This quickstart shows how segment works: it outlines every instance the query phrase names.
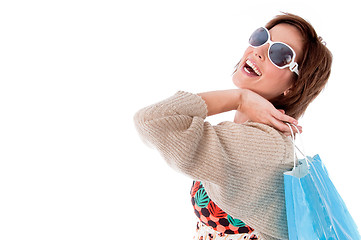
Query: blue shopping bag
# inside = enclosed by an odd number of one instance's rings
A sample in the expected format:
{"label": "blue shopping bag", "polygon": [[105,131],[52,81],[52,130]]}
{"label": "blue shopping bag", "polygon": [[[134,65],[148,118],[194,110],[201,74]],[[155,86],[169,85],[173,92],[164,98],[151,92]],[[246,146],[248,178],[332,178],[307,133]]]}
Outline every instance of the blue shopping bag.
{"label": "blue shopping bag", "polygon": [[290,240],[360,240],[361,238],[355,223],[346,207],[344,202],[330,179],[326,168],[318,155],[311,157],[304,155],[304,159],[299,159],[292,170],[284,173],[285,196],[287,217],[289,237]]}

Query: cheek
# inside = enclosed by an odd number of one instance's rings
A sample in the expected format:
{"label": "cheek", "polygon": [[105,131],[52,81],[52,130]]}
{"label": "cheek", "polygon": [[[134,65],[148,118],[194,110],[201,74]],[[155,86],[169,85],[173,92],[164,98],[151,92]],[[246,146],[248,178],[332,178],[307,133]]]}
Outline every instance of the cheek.
{"label": "cheek", "polygon": [[280,69],[276,67],[271,63],[269,63],[268,65],[267,63],[267,68],[265,72],[264,77],[268,79],[269,81],[270,82],[275,83],[279,83],[288,82],[290,78],[291,80],[292,74],[292,72],[288,69]]}
{"label": "cheek", "polygon": [[263,84],[263,89],[271,95],[274,95],[271,97],[274,97],[278,95],[283,93],[285,91],[291,86],[292,80],[292,72],[287,69],[283,69],[281,70],[275,67],[272,68],[274,69],[268,69],[267,74],[264,75]]}
{"label": "cheek", "polygon": [[273,64],[268,64],[267,68],[263,75],[268,78],[279,78],[280,76],[280,70],[272,65]]}

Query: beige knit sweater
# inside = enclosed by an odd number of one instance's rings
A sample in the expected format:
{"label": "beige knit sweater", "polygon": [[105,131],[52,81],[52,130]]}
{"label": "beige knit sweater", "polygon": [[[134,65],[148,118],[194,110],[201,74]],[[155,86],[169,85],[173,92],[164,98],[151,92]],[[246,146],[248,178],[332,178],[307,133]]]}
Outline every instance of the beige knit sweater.
{"label": "beige knit sweater", "polygon": [[283,173],[292,169],[294,152],[291,139],[273,128],[264,124],[249,122],[238,124],[231,122],[223,122],[215,126],[205,121],[207,114],[207,106],[200,96],[185,92],[177,92],[174,96],[138,111],[134,118],[137,129],[144,140],[157,148],[170,166],[196,180],[201,180],[209,196],[220,208],[233,217],[241,220],[262,234],[263,239],[288,239],[284,194]]}

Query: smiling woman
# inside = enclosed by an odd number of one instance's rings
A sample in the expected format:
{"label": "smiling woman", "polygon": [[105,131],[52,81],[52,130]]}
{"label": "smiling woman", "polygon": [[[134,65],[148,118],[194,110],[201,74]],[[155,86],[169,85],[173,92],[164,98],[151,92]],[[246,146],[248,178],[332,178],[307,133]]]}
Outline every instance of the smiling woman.
{"label": "smiling woman", "polygon": [[[286,123],[297,124],[297,120],[304,112],[309,104],[326,84],[330,71],[332,57],[327,49],[321,42],[312,26],[302,18],[291,14],[283,14],[273,19],[269,24],[253,33],[250,40],[250,45],[237,65],[232,79],[238,89],[215,91],[196,94],[180,91],[169,98],[138,111],[134,118],[137,129],[144,140],[157,148],[170,166],[194,179],[191,195],[195,212],[199,220],[198,229],[195,239],[204,239],[210,236],[214,239],[287,239],[288,235],[284,197],[283,173],[291,169],[294,161],[293,143],[289,137],[290,130]],[[208,116],[221,113],[237,109],[234,122],[223,122],[215,126],[204,120]],[[278,108],[277,103],[282,103],[283,108]],[[301,131],[301,126],[295,126]]]}
{"label": "smiling woman", "polygon": [[[243,57],[237,64],[233,76],[233,81],[235,85],[241,88],[247,88],[259,94],[271,102],[276,108],[284,110],[286,114],[295,118],[299,119],[304,113],[309,104],[315,99],[322,90],[326,84],[331,72],[332,56],[330,52],[310,24],[298,16],[290,14],[285,14],[275,18],[268,23],[265,29],[269,29],[269,35],[257,37],[261,39],[256,39],[255,32],[250,39],[250,45],[245,52]],[[279,48],[278,53],[283,52],[276,57],[272,58],[278,52],[272,52],[272,41],[285,43],[284,48],[288,48],[291,50],[286,51]],[[253,69],[258,69],[259,74],[255,74],[249,73]],[[290,65],[294,60],[296,64]],[[282,62],[286,65],[279,66]],[[262,71],[267,73],[267,75],[262,74]],[[278,57],[280,63],[276,63]],[[276,68],[282,68],[281,72]],[[263,44],[257,43],[258,40]]]}
{"label": "smiling woman", "polygon": [[[263,33],[267,33],[269,32],[256,30],[252,35],[250,39],[250,45],[245,52],[240,62],[236,71],[233,75],[233,81],[238,88],[246,88],[259,94],[268,100],[270,100],[282,94],[285,95],[292,85],[294,80],[292,75],[295,74],[284,66],[289,66],[290,63],[294,63],[293,59],[299,60],[298,56],[302,56],[302,37],[299,31],[291,25],[287,24],[278,24],[270,30],[270,36],[267,34],[262,44],[255,45],[255,41],[254,39]],[[276,42],[278,43],[270,43],[270,37]],[[281,47],[276,47],[276,44],[281,45]],[[290,51],[284,51],[285,47]],[[294,50],[288,46],[293,46]],[[286,64],[281,65],[284,61]],[[294,51],[298,54],[293,54]]]}

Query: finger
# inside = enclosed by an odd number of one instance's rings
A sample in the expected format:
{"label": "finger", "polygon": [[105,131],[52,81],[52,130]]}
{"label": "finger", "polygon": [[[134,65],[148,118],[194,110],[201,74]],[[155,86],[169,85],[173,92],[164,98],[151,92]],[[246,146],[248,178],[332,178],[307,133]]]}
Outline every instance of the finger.
{"label": "finger", "polygon": [[298,133],[302,133],[302,128],[303,127],[299,126],[294,127],[296,126],[291,125],[292,131],[292,133],[290,127],[282,121],[280,121],[275,118],[271,118],[269,121],[268,125],[269,125],[275,128],[283,133],[287,136],[291,136],[293,134],[294,135]]}
{"label": "finger", "polygon": [[291,131],[288,125],[287,125],[283,122],[275,118],[271,118],[270,121],[270,125],[277,129],[278,130],[284,133],[291,134]]}
{"label": "finger", "polygon": [[291,136],[292,135],[288,132],[282,132],[283,134],[287,136]]}
{"label": "finger", "polygon": [[302,131],[302,127],[300,126],[296,126],[296,127],[292,125],[291,128],[292,126],[292,130],[294,135],[298,133],[300,134],[304,131]]}
{"label": "finger", "polygon": [[299,132],[301,133],[302,131],[302,126],[296,125],[291,125],[292,130],[295,134]]}
{"label": "finger", "polygon": [[298,123],[299,122],[295,119],[285,114],[284,114],[277,110],[278,111],[273,111],[272,114],[274,117],[281,121],[287,122],[297,125]]}
{"label": "finger", "polygon": [[281,109],[276,109],[279,111],[283,114],[285,114],[285,111]]}

